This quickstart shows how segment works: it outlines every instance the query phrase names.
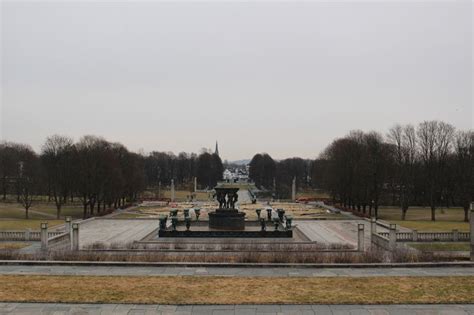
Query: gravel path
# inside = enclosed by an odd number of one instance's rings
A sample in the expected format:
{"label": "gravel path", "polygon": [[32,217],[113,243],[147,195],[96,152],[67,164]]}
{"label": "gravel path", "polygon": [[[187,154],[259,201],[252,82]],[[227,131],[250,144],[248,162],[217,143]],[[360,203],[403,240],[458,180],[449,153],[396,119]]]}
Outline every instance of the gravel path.
{"label": "gravel path", "polygon": [[37,303],[0,303],[0,314],[151,314],[171,314],[190,315],[194,314],[229,315],[243,315],[264,314],[268,315],[287,314],[299,314],[303,315],[324,314],[339,315],[360,314],[411,314],[426,315],[431,314],[460,315],[474,314],[474,305],[361,305],[183,305],[161,305],[117,304],[67,304]]}
{"label": "gravel path", "polygon": [[474,267],[434,267],[388,268],[301,268],[297,267],[289,268],[235,267],[175,267],[111,266],[54,266],[41,265],[35,266],[13,265],[0,265],[0,274],[17,275],[31,274],[38,275],[107,275],[118,276],[123,275],[152,276],[239,276],[262,277],[369,277],[392,276],[474,276]]}

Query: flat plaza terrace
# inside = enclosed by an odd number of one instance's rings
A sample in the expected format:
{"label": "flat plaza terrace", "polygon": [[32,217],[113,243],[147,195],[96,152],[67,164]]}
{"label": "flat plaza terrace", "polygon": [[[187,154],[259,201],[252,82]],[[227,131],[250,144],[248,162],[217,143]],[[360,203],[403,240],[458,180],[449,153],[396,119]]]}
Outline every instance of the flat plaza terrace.
{"label": "flat plaza terrace", "polygon": [[[357,235],[358,224],[366,224],[365,232],[366,244],[369,244],[369,223],[364,220],[339,220],[335,221],[323,220],[308,220],[294,221],[293,234],[291,238],[224,238],[209,238],[203,239],[191,237],[191,238],[182,237],[176,238],[172,237],[158,238],[159,220],[156,218],[125,219],[103,218],[94,218],[80,223],[80,249],[86,249],[90,248],[99,243],[106,247],[121,248],[126,248],[133,244],[149,245],[163,243],[191,243],[195,242],[200,243],[233,243],[231,244],[244,243],[250,244],[256,242],[261,244],[268,243],[314,243],[327,246],[333,244],[344,244],[351,247],[356,247],[358,242]],[[192,230],[207,230],[207,222],[203,221],[190,226]],[[248,224],[248,229],[252,231],[258,232],[261,228],[255,224]],[[274,227],[268,226],[270,230]]]}

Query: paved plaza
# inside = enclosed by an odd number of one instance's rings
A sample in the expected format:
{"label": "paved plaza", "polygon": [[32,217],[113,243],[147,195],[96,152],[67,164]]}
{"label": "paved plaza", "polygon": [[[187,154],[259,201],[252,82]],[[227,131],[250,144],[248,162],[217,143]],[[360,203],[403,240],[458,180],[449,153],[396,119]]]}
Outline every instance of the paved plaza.
{"label": "paved plaza", "polygon": [[401,315],[410,314],[425,315],[434,315],[438,314],[451,315],[461,315],[474,314],[474,305],[182,305],[144,305],[122,304],[62,304],[40,303],[0,303],[0,314],[82,314],[80,315],[91,314],[104,315],[109,314],[126,315],[171,314],[190,315],[194,314],[199,315],[251,315],[255,314],[268,315],[276,314],[301,315],[325,314],[336,315],[353,315],[357,314],[364,315],[388,315],[392,314]]}
{"label": "paved plaza", "polygon": [[90,245],[96,242],[100,242],[108,245],[116,243],[117,244],[126,244],[131,242],[140,240],[158,228],[158,220],[122,219],[96,219],[85,222],[80,225],[80,244],[82,248],[85,246]]}
{"label": "paved plaza", "polygon": [[25,274],[32,275],[105,275],[117,276],[124,275],[149,276],[230,276],[269,277],[369,277],[392,276],[474,276],[474,267],[442,267],[408,268],[265,268],[261,267],[257,268],[247,267],[243,268],[225,267],[151,267],[88,266],[40,266],[0,265],[0,274],[7,275],[21,275]]}

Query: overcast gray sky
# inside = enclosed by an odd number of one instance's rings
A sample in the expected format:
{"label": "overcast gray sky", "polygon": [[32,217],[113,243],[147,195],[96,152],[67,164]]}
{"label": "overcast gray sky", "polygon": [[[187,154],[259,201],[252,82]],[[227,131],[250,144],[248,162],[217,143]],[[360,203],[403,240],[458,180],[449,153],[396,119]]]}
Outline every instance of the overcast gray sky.
{"label": "overcast gray sky", "polygon": [[222,157],[232,160],[252,157],[255,152],[267,152],[276,158],[298,156],[314,158],[335,138],[343,136],[352,129],[387,131],[394,123],[414,123],[434,119],[444,120],[462,129],[473,128],[472,81],[472,1],[376,2],[202,2],[83,2],[2,1],[2,62],[1,137],[5,140],[29,143],[38,151],[46,136],[56,133],[68,135],[76,140],[83,134],[96,134],[123,143],[133,150],[198,152],[202,147],[212,147],[218,139]]}

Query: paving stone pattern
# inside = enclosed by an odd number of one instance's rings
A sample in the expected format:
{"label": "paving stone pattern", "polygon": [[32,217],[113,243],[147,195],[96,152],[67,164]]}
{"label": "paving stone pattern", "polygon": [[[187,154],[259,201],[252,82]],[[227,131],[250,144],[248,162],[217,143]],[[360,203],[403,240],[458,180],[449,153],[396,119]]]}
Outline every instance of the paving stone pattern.
{"label": "paving stone pattern", "polygon": [[56,315],[63,314],[94,314],[101,315],[112,314],[125,315],[172,314],[189,315],[193,314],[200,315],[210,314],[215,315],[252,315],[263,314],[267,315],[274,314],[295,314],[306,315],[313,314],[350,315],[364,315],[417,314],[422,315],[427,314],[461,315],[474,314],[474,305],[183,305],[144,305],[122,304],[59,304],[37,303],[0,303],[0,314],[52,314]]}
{"label": "paving stone pattern", "polygon": [[292,268],[264,268],[204,267],[143,267],[139,266],[135,267],[126,266],[122,267],[112,266],[33,266],[11,265],[0,265],[0,274],[17,274],[56,275],[108,275],[115,276],[119,275],[168,276],[239,276],[262,277],[338,277],[342,276],[353,277],[403,276],[474,276],[474,267],[441,267],[407,268]]}

